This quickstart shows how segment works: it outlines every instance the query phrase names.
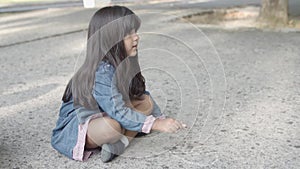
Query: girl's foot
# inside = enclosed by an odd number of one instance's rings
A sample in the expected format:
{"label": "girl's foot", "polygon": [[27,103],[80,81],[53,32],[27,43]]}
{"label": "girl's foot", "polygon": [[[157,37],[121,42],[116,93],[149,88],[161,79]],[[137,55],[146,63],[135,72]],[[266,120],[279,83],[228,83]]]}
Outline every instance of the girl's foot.
{"label": "girl's foot", "polygon": [[111,144],[103,144],[102,146],[101,155],[101,159],[104,163],[107,162],[108,162],[112,160],[116,157],[124,152],[125,148],[125,147],[124,143],[119,140],[119,141],[115,142],[117,143]]}

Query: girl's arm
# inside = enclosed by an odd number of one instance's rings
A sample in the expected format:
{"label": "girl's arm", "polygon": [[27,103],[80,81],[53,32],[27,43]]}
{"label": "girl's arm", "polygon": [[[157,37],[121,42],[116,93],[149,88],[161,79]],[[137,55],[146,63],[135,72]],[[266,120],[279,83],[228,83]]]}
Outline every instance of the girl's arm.
{"label": "girl's arm", "polygon": [[112,118],[119,122],[122,127],[128,130],[149,133],[155,120],[155,118],[153,115],[147,116],[141,113],[137,112],[130,108],[126,106],[125,102],[123,100],[122,94],[120,93],[114,79],[113,81],[114,70],[113,66],[106,63],[101,63],[99,68],[96,73],[95,84],[93,90],[93,95],[101,109],[106,113]]}

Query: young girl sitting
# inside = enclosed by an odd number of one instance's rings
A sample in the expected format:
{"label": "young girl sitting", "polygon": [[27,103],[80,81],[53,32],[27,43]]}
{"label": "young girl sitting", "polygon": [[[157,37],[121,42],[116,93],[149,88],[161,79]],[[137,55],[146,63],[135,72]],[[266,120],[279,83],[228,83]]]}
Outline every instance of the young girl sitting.
{"label": "young girl sitting", "polygon": [[117,6],[103,8],[97,11],[93,16],[90,22],[88,30],[87,51],[85,61],[68,83],[64,93],[58,119],[52,135],[51,143],[54,148],[61,153],[72,159],[82,161],[88,158],[91,153],[90,149],[101,147],[101,161],[106,162],[110,161],[116,156],[122,154],[129,143],[138,133],[148,133],[152,130],[163,132],[174,132],[186,126],[173,118],[165,118],[162,114],[159,107],[152,98],[149,92],[145,91],[145,81],[140,71],[137,53],[137,49],[139,38],[136,32],[140,26],[140,20],[132,11],[125,7]]}

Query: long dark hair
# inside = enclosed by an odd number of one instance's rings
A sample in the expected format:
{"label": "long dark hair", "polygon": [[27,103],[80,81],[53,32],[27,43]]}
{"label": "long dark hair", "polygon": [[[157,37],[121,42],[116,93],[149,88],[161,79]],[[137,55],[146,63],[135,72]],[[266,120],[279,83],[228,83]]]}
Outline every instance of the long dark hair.
{"label": "long dark hair", "polygon": [[140,19],[128,8],[120,6],[113,6],[111,7],[105,7],[97,11],[93,16],[89,24],[88,32],[86,57],[83,64],[74,75],[69,82],[66,88],[62,99],[64,102],[68,102],[73,98],[75,107],[82,106],[88,109],[95,110],[99,110],[98,105],[92,94],[93,87],[95,82],[95,73],[101,61],[105,61],[114,66],[116,70],[114,76],[117,80],[117,85],[119,90],[122,94],[124,102],[130,99],[137,99],[145,92],[145,82],[144,78],[141,74],[137,56],[133,57],[127,57],[127,55],[123,39],[127,35],[133,30],[137,31],[140,26]]}

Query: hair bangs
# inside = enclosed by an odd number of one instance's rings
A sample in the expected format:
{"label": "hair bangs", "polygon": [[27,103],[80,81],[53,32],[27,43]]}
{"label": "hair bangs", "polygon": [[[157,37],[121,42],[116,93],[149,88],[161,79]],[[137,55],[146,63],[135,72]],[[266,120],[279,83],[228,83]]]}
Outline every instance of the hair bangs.
{"label": "hair bangs", "polygon": [[137,30],[140,28],[141,22],[140,18],[136,15],[135,14],[132,14],[125,16],[126,18],[124,21],[124,27],[125,33],[126,35],[131,33],[132,30],[138,31]]}

